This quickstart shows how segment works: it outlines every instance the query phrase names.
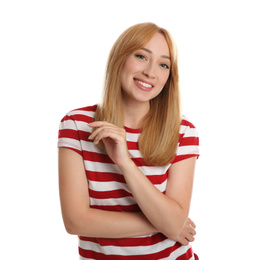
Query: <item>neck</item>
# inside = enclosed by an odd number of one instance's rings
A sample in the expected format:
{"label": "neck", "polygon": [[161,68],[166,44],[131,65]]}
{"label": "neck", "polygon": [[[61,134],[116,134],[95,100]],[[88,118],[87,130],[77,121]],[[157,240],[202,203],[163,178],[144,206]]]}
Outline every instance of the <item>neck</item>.
{"label": "neck", "polygon": [[142,127],[144,116],[148,113],[150,106],[149,102],[144,102],[146,103],[141,103],[127,104],[123,103],[124,119],[124,125],[127,127],[135,129],[138,129]]}

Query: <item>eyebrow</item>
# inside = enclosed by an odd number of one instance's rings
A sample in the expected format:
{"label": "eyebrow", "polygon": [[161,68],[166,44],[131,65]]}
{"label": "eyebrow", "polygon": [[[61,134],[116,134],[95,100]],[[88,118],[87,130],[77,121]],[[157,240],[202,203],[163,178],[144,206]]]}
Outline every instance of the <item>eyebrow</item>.
{"label": "eyebrow", "polygon": [[[154,53],[150,50],[146,48],[140,48],[143,50],[151,54],[152,54]],[[162,58],[165,58],[171,60],[169,56],[165,55],[161,55]]]}

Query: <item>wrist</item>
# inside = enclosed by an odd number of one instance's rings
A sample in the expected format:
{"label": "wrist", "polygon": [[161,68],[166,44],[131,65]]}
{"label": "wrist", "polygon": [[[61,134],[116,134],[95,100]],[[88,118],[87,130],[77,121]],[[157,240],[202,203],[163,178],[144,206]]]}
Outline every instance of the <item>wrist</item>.
{"label": "wrist", "polygon": [[119,169],[120,169],[123,174],[124,174],[128,171],[126,170],[130,170],[134,167],[136,167],[135,163],[133,162],[131,158],[126,158],[128,159],[124,159],[119,163],[117,165]]}

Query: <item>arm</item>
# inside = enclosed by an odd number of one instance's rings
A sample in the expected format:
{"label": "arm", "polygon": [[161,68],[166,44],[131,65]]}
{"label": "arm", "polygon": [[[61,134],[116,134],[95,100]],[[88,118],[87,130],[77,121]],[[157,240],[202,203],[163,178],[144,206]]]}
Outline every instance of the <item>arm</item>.
{"label": "arm", "polygon": [[82,158],[78,153],[66,148],[59,148],[59,183],[60,197],[63,220],[68,233],[73,234],[91,237],[112,238],[120,238],[143,235],[158,232],[142,213],[132,213],[114,212],[92,209],[89,206],[88,184],[85,172],[84,163]]}
{"label": "arm", "polygon": [[159,191],[137,167],[131,160],[131,163],[119,166],[132,193],[136,201],[144,214],[157,229],[168,237],[172,238],[180,234],[188,217],[191,197],[195,162],[196,158],[190,158],[175,164],[171,166],[168,175],[168,179],[166,193],[164,194]]}
{"label": "arm", "polygon": [[96,145],[102,139],[108,154],[122,172],[127,184],[143,213],[156,229],[171,239],[178,236],[181,232],[188,217],[190,203],[192,191],[195,163],[196,159],[192,158],[181,161],[172,165],[169,170],[166,194],[162,194],[148,179],[131,160],[127,149],[125,133],[124,129],[119,128],[106,122],[94,122],[89,126],[98,128],[96,129],[91,136]]}

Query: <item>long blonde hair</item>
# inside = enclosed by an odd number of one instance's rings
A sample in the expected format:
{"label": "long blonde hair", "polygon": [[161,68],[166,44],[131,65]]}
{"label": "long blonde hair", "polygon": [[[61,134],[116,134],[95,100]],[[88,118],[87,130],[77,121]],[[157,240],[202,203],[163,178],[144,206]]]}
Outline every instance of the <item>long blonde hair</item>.
{"label": "long blonde hair", "polygon": [[[152,23],[140,23],[129,28],[121,34],[114,44],[110,52],[106,68],[105,83],[102,100],[98,106],[95,115],[95,121],[107,121],[120,127],[124,126],[121,83],[120,78],[124,63],[127,55],[135,51],[144,47],[157,32],[163,34],[169,47],[171,63],[170,75],[163,89],[159,95],[150,101],[150,109],[144,120],[142,131],[139,140],[139,149],[145,162],[150,165],[167,165],[174,158],[177,148],[181,118],[180,106],[179,77],[177,59],[177,50],[174,42],[168,31]],[[99,145],[100,148],[105,149],[102,141]]]}

